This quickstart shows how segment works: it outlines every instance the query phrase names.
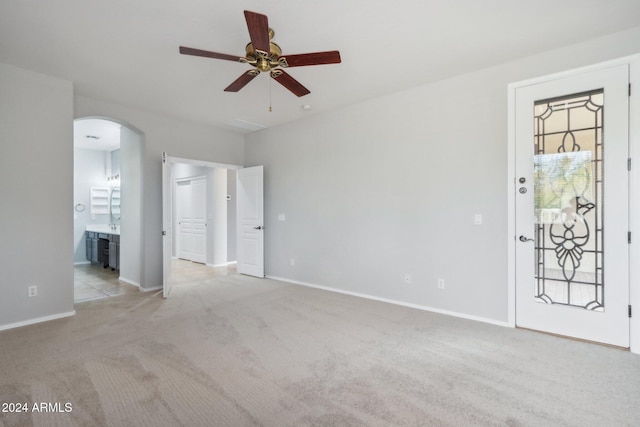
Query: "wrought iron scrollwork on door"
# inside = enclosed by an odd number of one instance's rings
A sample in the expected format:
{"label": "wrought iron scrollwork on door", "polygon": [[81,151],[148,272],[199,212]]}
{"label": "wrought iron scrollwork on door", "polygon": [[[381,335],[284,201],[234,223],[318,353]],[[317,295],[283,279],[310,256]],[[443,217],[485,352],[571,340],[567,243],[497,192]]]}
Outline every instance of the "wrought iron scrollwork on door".
{"label": "wrought iron scrollwork on door", "polygon": [[603,310],[604,302],[603,263],[604,265],[602,216],[603,186],[603,90],[536,102],[535,107],[535,136],[534,185],[536,214],[536,300],[543,303],[568,305],[593,310]]}
{"label": "wrought iron scrollwork on door", "polygon": [[[555,251],[558,262],[565,280],[569,282],[574,280],[577,271],[580,266],[583,254],[583,247],[588,243],[590,238],[589,225],[587,220],[584,215],[596,206],[592,202],[580,203],[580,197],[575,197],[576,210],[572,217],[560,223],[552,223],[549,228],[549,235],[551,240],[555,245]],[[576,225],[583,225],[582,230],[576,230]]]}

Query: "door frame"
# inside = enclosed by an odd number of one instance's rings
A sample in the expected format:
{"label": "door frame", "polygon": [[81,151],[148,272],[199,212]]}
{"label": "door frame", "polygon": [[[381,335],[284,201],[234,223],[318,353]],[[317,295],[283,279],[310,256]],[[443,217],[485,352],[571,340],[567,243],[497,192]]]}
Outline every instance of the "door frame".
{"label": "door frame", "polygon": [[[162,185],[162,191],[163,195],[162,208],[163,215],[162,222],[163,243],[162,264],[163,269],[162,280],[163,297],[168,298],[171,287],[171,281],[172,272],[170,264],[171,256],[171,241],[173,240],[175,231],[173,225],[172,209],[174,188],[173,187],[175,181],[170,172],[166,178],[163,174]],[[167,153],[163,152],[161,161],[163,165],[163,171],[169,172],[171,169],[171,165],[180,163],[211,168],[217,168],[235,170],[243,169],[244,166],[177,157],[171,156]],[[165,199],[164,195],[165,191],[169,197]],[[167,260],[167,252],[170,254]],[[166,184],[169,188],[164,188]]]}
{"label": "door frame", "polygon": [[[516,148],[515,109],[516,105],[515,101],[516,89],[610,67],[616,65],[628,64],[629,68],[629,80],[633,89],[630,93],[629,104],[629,150],[632,166],[629,175],[629,212],[639,212],[640,206],[640,54],[638,54],[579,68],[514,83],[508,84],[508,147],[507,204],[508,208],[507,237],[508,258],[507,263],[507,291],[508,311],[507,324],[512,327],[516,327],[516,226],[515,162]],[[630,247],[629,300],[634,312],[630,320],[630,351],[640,355],[640,247],[639,243],[640,235],[640,215],[629,215],[629,226],[632,237]]]}
{"label": "door frame", "polygon": [[[135,199],[133,204],[125,204],[121,209],[125,214],[125,220],[120,220],[122,233],[120,240],[124,239],[125,256],[120,259],[130,259],[130,262],[125,263],[125,269],[120,268],[118,280],[125,282],[142,290],[146,290],[145,286],[144,261],[145,257],[144,204],[144,190],[143,186],[145,147],[145,134],[140,129],[128,122],[112,116],[102,115],[85,115],[75,116],[73,122],[89,119],[103,120],[115,123],[127,129],[137,136],[133,146],[140,153],[137,159],[121,159],[121,170],[125,163],[138,172],[125,191]],[[122,135],[120,141],[120,149],[122,149]],[[131,193],[130,189],[135,189],[137,193]],[[122,227],[123,221],[126,227]],[[76,184],[74,180],[72,187]]]}

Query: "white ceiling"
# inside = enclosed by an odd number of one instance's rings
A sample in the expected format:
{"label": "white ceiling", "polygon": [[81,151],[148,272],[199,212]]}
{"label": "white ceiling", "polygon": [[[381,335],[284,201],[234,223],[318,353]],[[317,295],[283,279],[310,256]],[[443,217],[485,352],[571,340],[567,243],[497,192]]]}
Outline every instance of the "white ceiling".
{"label": "white ceiling", "polygon": [[[284,0],[266,2],[262,0],[231,1],[213,0],[0,0],[0,61],[73,81],[76,94],[102,99],[241,132],[245,122],[271,127],[321,112],[573,43],[637,26],[640,22],[640,0],[326,0],[322,1]],[[248,65],[226,61],[180,55],[177,48],[181,45],[240,56],[249,38],[243,14],[244,9],[266,14],[284,55],[337,49],[341,51],[342,64],[294,68],[287,71],[312,92],[299,99],[264,74],[259,76],[238,93],[227,93],[222,90],[248,69]],[[307,113],[300,108],[306,104],[312,107]]]}
{"label": "white ceiling", "polygon": [[100,119],[89,118],[87,119],[74,120],[74,147],[76,148],[103,151],[112,151],[120,148],[121,125],[112,121]]}

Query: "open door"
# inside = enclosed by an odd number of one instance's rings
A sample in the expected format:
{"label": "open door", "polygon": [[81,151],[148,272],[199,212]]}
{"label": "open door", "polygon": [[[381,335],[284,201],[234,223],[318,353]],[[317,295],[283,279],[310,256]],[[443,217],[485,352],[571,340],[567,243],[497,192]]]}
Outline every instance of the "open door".
{"label": "open door", "polygon": [[256,166],[237,170],[237,224],[238,230],[237,237],[238,241],[237,250],[237,269],[238,273],[264,278],[264,238],[263,215],[263,166]]}
{"label": "open door", "polygon": [[172,241],[172,194],[171,190],[172,176],[171,166],[168,160],[167,152],[163,152],[162,161],[162,198],[163,250],[163,297],[167,298],[171,290],[171,278],[172,274],[171,267]]}

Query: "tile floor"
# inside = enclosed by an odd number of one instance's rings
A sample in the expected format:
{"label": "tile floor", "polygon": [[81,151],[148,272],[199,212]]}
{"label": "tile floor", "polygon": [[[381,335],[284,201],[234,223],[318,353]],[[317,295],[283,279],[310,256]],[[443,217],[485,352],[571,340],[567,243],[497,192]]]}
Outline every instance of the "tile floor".
{"label": "tile floor", "polygon": [[226,266],[216,267],[212,267],[202,264],[179,259],[172,259],[172,271],[173,285],[187,284],[209,279],[211,278],[235,274],[237,273],[236,264],[231,264]]}
{"label": "tile floor", "polygon": [[[140,291],[137,287],[118,280],[119,273],[96,263],[76,265],[74,269],[74,303],[106,298]],[[220,267],[212,267],[201,264],[175,258],[172,262],[173,285],[187,284],[221,276],[236,274],[236,264]]]}
{"label": "tile floor", "polygon": [[74,266],[74,302],[81,302],[111,297],[139,291],[137,287],[118,280],[119,275],[119,271],[113,271],[109,268],[103,268],[102,264],[82,264]]}

